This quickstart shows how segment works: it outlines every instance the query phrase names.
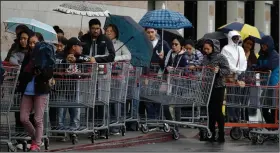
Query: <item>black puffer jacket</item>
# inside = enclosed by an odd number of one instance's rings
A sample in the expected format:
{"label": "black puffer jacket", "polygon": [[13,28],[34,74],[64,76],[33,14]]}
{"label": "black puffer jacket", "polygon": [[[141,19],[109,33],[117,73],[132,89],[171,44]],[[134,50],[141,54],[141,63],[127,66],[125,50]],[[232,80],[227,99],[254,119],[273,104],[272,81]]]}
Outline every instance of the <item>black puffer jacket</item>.
{"label": "black puffer jacket", "polygon": [[209,66],[214,67],[218,66],[220,69],[218,73],[217,73],[215,78],[213,87],[216,88],[220,87],[224,87],[225,85],[225,81],[224,77],[230,74],[230,70],[228,61],[224,55],[220,54],[220,44],[218,40],[212,39],[208,39],[204,41],[210,41],[211,43],[211,45],[214,49],[212,53],[208,55],[205,55],[203,60],[202,63],[203,66]]}
{"label": "black puffer jacket", "polygon": [[106,35],[102,34],[99,35],[94,44],[90,33],[87,33],[81,37],[81,41],[87,44],[83,46],[83,54],[86,55],[90,55],[90,50],[93,45],[93,47],[92,56],[95,57],[96,62],[99,63],[104,63],[113,62],[115,57],[115,50],[112,42]]}

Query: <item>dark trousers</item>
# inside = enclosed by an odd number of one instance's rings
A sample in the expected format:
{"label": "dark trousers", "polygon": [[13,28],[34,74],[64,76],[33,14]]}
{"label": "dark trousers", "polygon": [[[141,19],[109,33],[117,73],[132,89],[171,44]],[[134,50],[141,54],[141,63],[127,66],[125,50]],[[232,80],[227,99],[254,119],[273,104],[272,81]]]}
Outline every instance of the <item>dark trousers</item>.
{"label": "dark trousers", "polygon": [[54,107],[50,107],[49,110],[49,118],[51,126],[51,127],[55,127],[58,126],[57,117],[58,119],[57,112],[58,108]]}
{"label": "dark trousers", "polygon": [[263,117],[265,121],[267,124],[271,124],[275,123],[275,112],[276,110],[275,109],[271,109],[271,112],[269,112],[269,108],[262,108]]}
{"label": "dark trousers", "polygon": [[220,87],[222,88],[213,88],[211,95],[211,96],[208,108],[209,114],[209,128],[212,133],[212,139],[216,138],[215,137],[215,126],[216,122],[218,123],[219,135],[219,139],[222,140],[224,139],[224,126],[225,122],[224,120],[224,116],[222,112],[223,98],[224,100],[225,87]]}

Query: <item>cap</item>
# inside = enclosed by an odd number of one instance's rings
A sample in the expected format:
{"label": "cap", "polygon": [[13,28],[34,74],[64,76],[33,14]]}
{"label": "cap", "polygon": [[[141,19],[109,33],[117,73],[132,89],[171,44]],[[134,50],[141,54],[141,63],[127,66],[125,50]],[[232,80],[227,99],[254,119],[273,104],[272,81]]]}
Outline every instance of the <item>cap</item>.
{"label": "cap", "polygon": [[69,47],[73,47],[71,46],[77,45],[82,46],[86,44],[82,42],[76,37],[73,37],[71,38],[67,41],[67,46]]}

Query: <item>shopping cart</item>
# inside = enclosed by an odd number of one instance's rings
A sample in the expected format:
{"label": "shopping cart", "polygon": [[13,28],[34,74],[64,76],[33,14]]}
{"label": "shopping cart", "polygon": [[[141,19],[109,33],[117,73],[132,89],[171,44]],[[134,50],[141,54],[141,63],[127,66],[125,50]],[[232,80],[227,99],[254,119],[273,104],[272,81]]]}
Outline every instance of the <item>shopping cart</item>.
{"label": "shopping cart", "polygon": [[268,113],[269,108],[271,112],[270,118],[271,116],[272,120],[270,121],[265,121],[268,122],[257,128],[252,129],[249,134],[251,140],[253,144],[257,143],[258,144],[262,144],[266,141],[268,140],[272,140],[278,144],[279,144],[279,131],[280,133],[279,124],[279,85],[275,86],[264,86],[261,88],[265,88],[266,93],[263,93],[260,97],[260,99],[261,103],[259,108],[261,108],[263,116],[265,113],[265,109]]}
{"label": "shopping cart", "polygon": [[[140,76],[142,73],[142,68],[140,67],[136,67],[130,66],[129,71],[128,87],[127,92],[127,105],[126,105],[128,109],[127,109],[128,111],[126,117],[126,123],[131,122],[137,122],[137,126],[138,126],[139,118],[138,111],[139,107],[140,93],[140,86],[139,84]],[[138,130],[138,127],[136,127],[136,130]]]}
{"label": "shopping cart", "polygon": [[[140,111],[139,114],[139,118],[140,130],[144,133],[148,133],[149,131],[149,127],[154,127],[159,128],[163,126],[168,126],[169,125],[162,124],[162,118],[161,112],[162,114],[161,107],[161,100],[156,98],[157,97],[161,98],[161,96],[159,93],[155,94],[153,98],[149,97],[148,98],[145,94],[150,91],[148,91],[146,87],[150,85],[155,87],[152,88],[159,88],[159,84],[162,82],[166,82],[167,81],[163,79],[166,78],[166,75],[163,75],[163,72],[159,64],[151,63],[150,67],[148,68],[144,68],[140,77],[140,101],[144,103],[145,107],[153,107],[155,108],[154,112],[149,112],[149,108],[146,108],[146,110],[143,115]],[[154,107],[157,106],[156,108]]]}
{"label": "shopping cart", "polygon": [[[163,75],[159,79],[159,76],[141,76],[141,96],[154,101],[160,102],[163,106],[167,105],[168,106],[178,107],[187,106],[207,106],[209,101],[215,75],[212,68],[206,67],[200,67],[202,68],[197,68],[191,71],[186,71],[188,70],[183,69],[179,71],[181,73],[176,73],[176,69],[172,71],[169,70],[169,74]],[[206,129],[208,136],[209,137],[213,136],[212,135],[208,127],[208,123],[202,123],[193,119],[192,121],[188,122],[183,122],[179,120],[181,119],[175,121],[173,116],[173,120],[162,120],[162,122],[170,125],[174,125],[174,128],[172,130],[174,139],[179,139],[178,125],[183,125],[201,128],[202,129]],[[164,126],[164,131],[169,131],[168,127],[169,126]]]}
{"label": "shopping cart", "polygon": [[250,139],[249,133],[252,129],[267,126],[269,127],[270,125],[265,125],[260,121],[250,121],[248,116],[246,112],[249,110],[256,110],[261,109],[261,105],[262,101],[261,99],[261,95],[267,92],[267,88],[263,88],[268,85],[268,83],[270,76],[270,72],[247,71],[239,76],[239,80],[244,81],[246,85],[242,86],[236,83],[227,83],[226,94],[226,100],[225,98],[227,108],[235,108],[233,109],[238,117],[238,121],[232,121],[230,115],[227,116],[229,122],[225,123],[225,128],[231,128],[230,135],[233,140],[239,140],[242,136],[242,135],[246,138]]}
{"label": "shopping cart", "polygon": [[[110,129],[111,129],[115,128],[120,130],[122,134],[122,136],[124,136],[126,131],[125,123],[126,119],[126,101],[128,84],[129,74],[129,69],[130,63],[126,62],[114,62],[116,63],[112,63],[111,85],[110,94],[110,111],[111,113],[109,114],[110,118]],[[121,127],[120,129],[118,128]]]}
{"label": "shopping cart", "polygon": [[12,121],[10,119],[10,115],[11,115],[10,111],[13,103],[13,99],[16,88],[17,82],[18,82],[18,78],[20,71],[20,66],[16,66],[3,62],[3,66],[5,70],[5,74],[3,83],[0,88],[1,103],[0,112],[1,117],[0,120],[0,141],[1,145],[6,144],[8,145],[8,152],[12,151],[12,152],[16,151],[16,146],[15,148],[12,141],[13,129]]}
{"label": "shopping cart", "polygon": [[[94,122],[89,123],[87,119],[89,115],[86,108],[94,108],[95,105],[96,89],[98,70],[98,64],[56,64],[54,70],[54,79],[56,80],[56,84],[51,92],[50,97],[49,107],[58,108],[58,111],[56,123],[53,123],[49,132],[53,134],[63,133],[61,134],[69,133],[72,143],[75,144],[78,142],[77,134],[84,134],[89,133],[94,131]],[[66,112],[65,111],[66,108],[70,109],[70,116],[73,118],[68,118],[64,116]],[[85,108],[85,112],[81,112],[81,108]]]}

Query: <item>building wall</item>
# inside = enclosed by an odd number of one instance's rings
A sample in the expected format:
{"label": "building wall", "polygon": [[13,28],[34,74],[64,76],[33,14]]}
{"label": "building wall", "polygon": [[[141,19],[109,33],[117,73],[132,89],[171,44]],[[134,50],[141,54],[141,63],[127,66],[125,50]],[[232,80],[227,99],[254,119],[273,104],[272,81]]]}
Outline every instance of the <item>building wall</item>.
{"label": "building wall", "polygon": [[[20,17],[33,18],[39,21],[46,23],[50,25],[59,25],[61,29],[63,29],[65,33],[66,37],[77,36],[81,26],[81,16],[65,14],[53,11],[53,9],[61,4],[70,1],[51,1],[53,2],[47,1],[1,1],[1,51],[2,59],[6,57],[6,54],[12,43],[15,36],[6,32],[5,33],[3,22],[4,21],[11,17]],[[109,10],[110,13],[120,15],[126,15],[131,16],[137,23],[147,11],[147,1],[106,1],[102,2],[90,1],[95,5],[103,8]],[[82,31],[85,32],[88,30],[88,21],[92,18],[84,17],[82,21]],[[98,17],[102,23],[106,22],[104,17]]]}

